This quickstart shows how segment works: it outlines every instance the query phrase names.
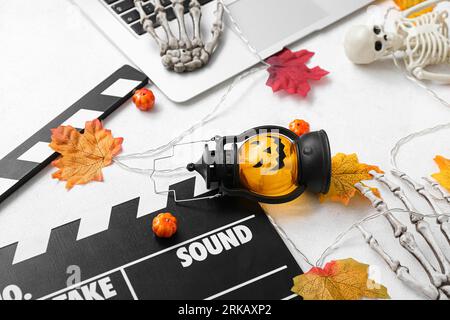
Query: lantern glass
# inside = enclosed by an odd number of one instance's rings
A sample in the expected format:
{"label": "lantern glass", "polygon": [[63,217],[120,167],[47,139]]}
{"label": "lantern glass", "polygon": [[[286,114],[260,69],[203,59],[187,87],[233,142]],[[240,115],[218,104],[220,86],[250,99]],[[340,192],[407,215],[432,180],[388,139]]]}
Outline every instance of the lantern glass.
{"label": "lantern glass", "polygon": [[238,153],[239,171],[239,176],[241,185],[253,193],[263,196],[277,197],[287,195],[294,191],[298,187],[299,173],[298,153],[296,143],[282,134],[273,132],[269,133],[263,133],[246,140],[241,146]]}

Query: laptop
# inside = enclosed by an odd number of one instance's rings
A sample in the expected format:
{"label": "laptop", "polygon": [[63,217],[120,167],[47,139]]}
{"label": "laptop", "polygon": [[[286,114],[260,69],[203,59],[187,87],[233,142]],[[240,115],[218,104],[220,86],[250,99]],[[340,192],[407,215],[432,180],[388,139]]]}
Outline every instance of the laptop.
{"label": "laptop", "polygon": [[[148,75],[152,82],[171,100],[178,103],[190,100],[258,63],[258,58],[251,52],[235,30],[225,13],[225,29],[219,46],[207,66],[194,72],[182,74],[169,71],[162,65],[157,44],[142,28],[133,0],[72,0],[98,29],[141,70]],[[286,46],[333,23],[372,2],[371,0],[224,0],[224,4],[227,6],[243,33],[262,58],[266,58],[281,50]],[[200,0],[202,7],[202,34],[205,41],[210,39],[217,4],[216,0]],[[160,0],[167,10],[173,34],[178,35],[178,26],[170,0]],[[145,0],[143,6],[150,16],[154,15],[153,0]],[[188,31],[192,31],[190,18],[186,20]]]}

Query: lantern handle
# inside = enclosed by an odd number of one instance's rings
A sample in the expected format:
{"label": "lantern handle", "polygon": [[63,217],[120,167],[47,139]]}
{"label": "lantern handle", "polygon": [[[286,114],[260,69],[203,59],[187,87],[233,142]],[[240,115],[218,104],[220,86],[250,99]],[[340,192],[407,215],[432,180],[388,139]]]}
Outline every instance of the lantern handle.
{"label": "lantern handle", "polygon": [[175,156],[175,148],[181,146],[191,144],[195,144],[209,142],[214,142],[217,137],[215,137],[209,140],[203,140],[188,142],[186,143],[174,144],[171,149],[171,154],[166,156],[153,159],[153,166],[154,170],[149,175],[151,181],[152,181],[154,193],[158,195],[164,195],[164,196],[172,194],[174,199],[174,203],[180,203],[196,201],[210,200],[222,197],[224,195],[219,192],[210,196],[197,197],[186,199],[180,199],[178,198],[176,190],[168,189],[170,190],[158,190],[158,189],[154,175],[159,171],[156,170],[157,162],[164,160],[169,159]]}

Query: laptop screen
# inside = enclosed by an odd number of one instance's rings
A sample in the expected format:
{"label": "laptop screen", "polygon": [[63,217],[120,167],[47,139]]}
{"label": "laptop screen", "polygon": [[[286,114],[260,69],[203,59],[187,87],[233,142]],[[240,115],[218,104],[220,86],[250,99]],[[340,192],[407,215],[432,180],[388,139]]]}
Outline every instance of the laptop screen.
{"label": "laptop screen", "polygon": [[299,31],[312,25],[322,19],[327,17],[328,13],[313,1],[283,0],[238,0],[228,6],[233,16],[246,37],[255,49],[260,52],[286,39]]}

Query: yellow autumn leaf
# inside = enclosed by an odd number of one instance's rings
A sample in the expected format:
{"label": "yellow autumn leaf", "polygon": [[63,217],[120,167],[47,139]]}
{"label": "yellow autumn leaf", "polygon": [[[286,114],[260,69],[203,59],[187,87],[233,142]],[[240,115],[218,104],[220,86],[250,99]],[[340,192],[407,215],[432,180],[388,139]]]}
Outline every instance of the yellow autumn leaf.
{"label": "yellow autumn leaf", "polygon": [[[426,0],[394,0],[394,1],[397,5],[401,11],[403,11],[411,8],[425,1]],[[435,5],[430,5],[430,6],[426,8],[412,14],[407,17],[410,18],[415,18],[427,13],[434,11]]]}
{"label": "yellow autumn leaf", "polygon": [[102,123],[98,120],[86,122],[84,133],[80,133],[74,128],[70,126],[61,126],[52,130],[52,139],[50,146],[53,150],[61,154],[61,157],[54,161],[52,165],[60,169],[51,176],[62,181],[67,181],[66,188],[69,189],[76,185],[85,184],[92,181],[103,181],[102,169],[110,165],[114,156],[120,152],[123,138],[113,138],[111,131],[104,129]]}
{"label": "yellow autumn leaf", "polygon": [[433,174],[432,177],[440,184],[449,191],[450,191],[450,160],[445,158],[441,156],[437,156],[434,161],[438,164],[440,171],[440,173]]}
{"label": "yellow autumn leaf", "polygon": [[330,262],[322,269],[317,267],[313,268],[308,272],[293,279],[295,284],[291,290],[300,296],[305,300],[359,300],[363,298],[380,299],[389,299],[387,288],[368,278],[369,265],[360,263],[353,259],[346,259]]}
{"label": "yellow autumn leaf", "polygon": [[[330,190],[327,194],[320,196],[321,202],[328,201],[340,202],[347,206],[358,191],[355,187],[355,184],[367,180],[372,180],[373,176],[368,173],[373,170],[383,174],[383,171],[376,166],[360,163],[357,155],[355,154],[348,155],[340,153],[332,158],[332,170]],[[377,195],[380,194],[378,190],[372,187],[372,191]]]}

